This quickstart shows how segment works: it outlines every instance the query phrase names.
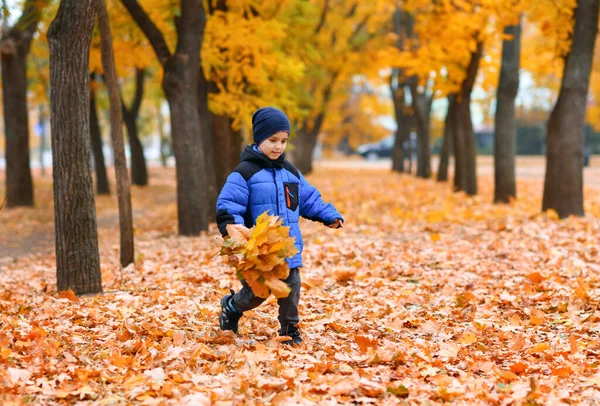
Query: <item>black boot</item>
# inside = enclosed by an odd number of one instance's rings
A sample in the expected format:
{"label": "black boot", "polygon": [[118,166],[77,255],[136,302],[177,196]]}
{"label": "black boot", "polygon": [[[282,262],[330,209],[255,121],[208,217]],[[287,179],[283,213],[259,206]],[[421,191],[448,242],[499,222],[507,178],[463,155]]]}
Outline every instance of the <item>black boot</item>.
{"label": "black boot", "polygon": [[300,332],[296,325],[289,324],[282,327],[279,331],[279,336],[287,336],[291,338],[291,340],[283,341],[283,343],[291,346],[298,345],[298,346],[302,343],[302,339],[300,335]]}
{"label": "black boot", "polygon": [[233,297],[235,293],[234,290],[230,290],[231,294],[229,295],[225,295],[221,300],[221,306],[222,310],[219,318],[219,322],[221,330],[225,331],[230,330],[237,334],[238,328],[238,322],[242,315],[242,313],[234,310],[231,305],[230,302]]}

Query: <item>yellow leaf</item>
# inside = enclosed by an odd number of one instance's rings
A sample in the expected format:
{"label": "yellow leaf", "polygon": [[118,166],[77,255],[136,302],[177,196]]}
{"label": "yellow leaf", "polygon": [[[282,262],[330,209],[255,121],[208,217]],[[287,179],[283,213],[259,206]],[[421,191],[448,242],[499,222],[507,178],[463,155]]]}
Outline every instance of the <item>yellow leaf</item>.
{"label": "yellow leaf", "polygon": [[477,342],[477,338],[475,334],[472,332],[467,332],[469,333],[465,333],[459,340],[459,343],[468,345]]}
{"label": "yellow leaf", "polygon": [[559,220],[560,218],[557,212],[553,209],[548,209],[547,211],[546,209],[546,214],[549,219],[554,220]]}
{"label": "yellow leaf", "polygon": [[549,349],[550,349],[550,345],[546,343],[538,343],[529,349],[529,353],[536,353],[545,351]]}
{"label": "yellow leaf", "polygon": [[273,278],[265,280],[265,284],[277,298],[284,298],[288,296],[291,290],[291,288],[284,282],[278,279]]}
{"label": "yellow leaf", "polygon": [[267,298],[270,294],[270,292],[267,286],[257,281],[246,281],[256,296],[262,298]]}

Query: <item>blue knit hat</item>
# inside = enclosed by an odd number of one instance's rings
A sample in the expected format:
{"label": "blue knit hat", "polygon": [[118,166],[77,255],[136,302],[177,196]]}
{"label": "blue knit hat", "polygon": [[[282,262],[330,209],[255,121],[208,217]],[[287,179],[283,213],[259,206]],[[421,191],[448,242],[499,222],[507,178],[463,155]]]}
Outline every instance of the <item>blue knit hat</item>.
{"label": "blue knit hat", "polygon": [[257,110],[252,117],[252,123],[253,139],[256,145],[260,145],[263,141],[280,131],[284,131],[290,134],[290,122],[287,116],[281,110],[271,107],[267,107]]}

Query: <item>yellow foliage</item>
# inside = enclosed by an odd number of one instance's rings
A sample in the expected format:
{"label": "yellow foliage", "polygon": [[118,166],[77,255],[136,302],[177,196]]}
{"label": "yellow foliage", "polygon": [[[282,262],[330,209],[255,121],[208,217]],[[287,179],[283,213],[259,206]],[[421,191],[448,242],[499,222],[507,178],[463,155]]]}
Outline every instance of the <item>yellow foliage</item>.
{"label": "yellow foliage", "polygon": [[209,17],[204,35],[202,53],[202,62],[205,76],[216,83],[219,91],[211,94],[209,102],[211,110],[218,114],[224,114],[234,119],[233,127],[238,128],[244,124],[249,126],[252,113],[258,108],[267,105],[275,105],[283,109],[293,121],[299,115],[293,85],[301,81],[304,71],[303,62],[295,55],[286,52],[285,45],[290,34],[288,27],[282,22],[268,17],[270,7],[262,8],[263,15],[256,16],[246,12],[252,1],[229,1],[227,12],[218,11]]}
{"label": "yellow foliage", "polygon": [[[119,77],[131,76],[131,71],[136,68],[145,68],[157,65],[156,55],[147,39],[137,24],[131,17],[129,13],[118,0],[107,0],[107,8],[109,13],[117,73]],[[173,53],[177,36],[172,21],[177,11],[172,0],[141,0],[140,4],[163,35],[169,47]],[[100,36],[96,28],[92,41],[90,53],[90,71],[103,72],[100,49]]]}
{"label": "yellow foliage", "polygon": [[289,286],[282,281],[289,276],[289,268],[285,259],[294,256],[298,251],[294,244],[294,240],[289,234],[289,227],[283,226],[281,218],[269,215],[265,212],[257,218],[255,226],[250,229],[243,228],[238,225],[227,225],[228,236],[222,244],[220,255],[228,256],[228,264],[235,268],[238,279],[246,281],[256,296],[263,298],[267,298],[271,292],[278,298],[287,297],[290,291]]}

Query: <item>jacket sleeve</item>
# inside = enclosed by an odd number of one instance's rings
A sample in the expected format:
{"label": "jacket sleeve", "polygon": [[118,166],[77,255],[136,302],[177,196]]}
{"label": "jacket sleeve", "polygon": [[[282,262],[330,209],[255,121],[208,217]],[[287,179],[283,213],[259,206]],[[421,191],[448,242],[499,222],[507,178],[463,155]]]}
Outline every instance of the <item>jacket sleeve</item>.
{"label": "jacket sleeve", "polygon": [[226,225],[230,224],[245,224],[244,217],[248,205],[249,195],[249,190],[248,185],[244,178],[238,172],[234,172],[228,176],[225,184],[222,189],[217,200],[217,212],[216,219],[219,230],[223,237],[227,235]]}
{"label": "jacket sleeve", "polygon": [[300,191],[299,212],[301,216],[310,220],[320,222],[328,226],[334,222],[337,218],[343,221],[343,218],[331,203],[326,203],[322,200],[321,195],[317,189],[308,183],[304,177],[300,174]]}

